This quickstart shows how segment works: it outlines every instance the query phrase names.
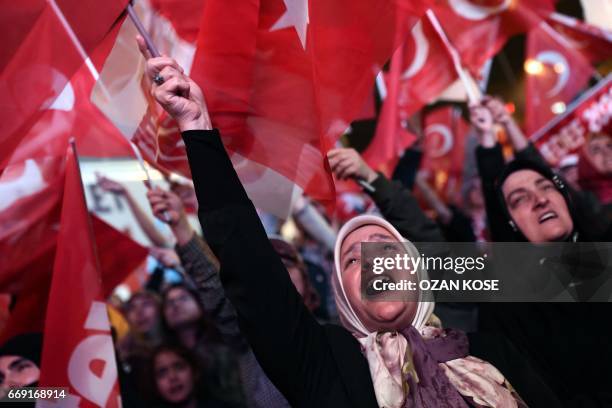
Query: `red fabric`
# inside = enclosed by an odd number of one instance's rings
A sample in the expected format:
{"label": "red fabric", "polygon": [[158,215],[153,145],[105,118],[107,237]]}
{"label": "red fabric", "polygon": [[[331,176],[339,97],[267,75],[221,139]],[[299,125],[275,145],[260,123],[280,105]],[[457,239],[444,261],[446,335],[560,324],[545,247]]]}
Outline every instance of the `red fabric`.
{"label": "red fabric", "polygon": [[424,128],[425,138],[423,146],[423,155],[421,161],[421,169],[429,172],[432,185],[441,198],[447,202],[457,194],[461,189],[465,158],[465,143],[469,129],[469,125],[462,118],[459,111],[451,106],[447,106],[430,111],[424,119]]}
{"label": "red fabric", "polygon": [[583,149],[580,153],[578,165],[578,180],[582,189],[593,192],[597,197],[602,205],[608,204],[612,203],[612,176],[600,173],[592,164]]}
{"label": "red fabric", "polygon": [[587,58],[577,50],[571,47],[569,42],[562,35],[555,31],[543,21],[539,26],[528,32],[526,58],[537,61],[544,65],[541,73],[526,75],[526,94],[525,129],[528,135],[540,129],[555,116],[552,110],[552,105],[557,102],[570,103],[587,84],[594,70]]}
{"label": "red fabric", "polygon": [[575,49],[581,53],[593,63],[604,61],[612,57],[612,32],[587,24],[574,18],[556,13],[550,13],[546,14],[546,21],[551,27],[565,38],[571,45]]}
{"label": "red fabric", "polygon": [[[395,34],[406,33],[428,6],[429,1],[385,0],[355,1],[351,0],[307,2],[303,0],[254,0],[248,1],[208,0],[205,5],[197,52],[191,74],[204,90],[214,126],[220,129],[227,149],[271,168],[298,184],[313,198],[328,201],[334,199],[332,179],[326,165],[325,154],[360,111],[367,96],[371,91],[375,76],[389,58],[401,38]],[[396,26],[398,15],[402,24]]]}
{"label": "red fabric", "polygon": [[[108,318],[104,301],[101,271],[97,256],[92,226],[86,204],[78,164],[74,153],[70,148],[67,153],[64,193],[58,243],[46,316],[41,369],[40,387],[68,387],[70,402],[81,407],[121,407],[115,357]],[[94,371],[94,363],[98,366],[102,369]]]}
{"label": "red fabric", "polygon": [[[413,143],[417,139],[414,135],[406,130],[402,123],[399,106],[399,95],[400,77],[403,72],[403,61],[404,51],[402,46],[396,50],[391,61],[391,66],[388,78],[387,96],[383,105],[381,114],[378,121],[375,135],[363,155],[364,160],[374,169],[383,172],[387,178],[391,176],[403,151]],[[406,116],[403,120],[407,120]]]}
{"label": "red fabric", "polygon": [[540,9],[550,11],[554,10],[554,0],[442,0],[433,7],[435,13],[451,42],[460,54],[463,65],[468,68],[476,77],[483,64],[497,53],[511,36],[527,31],[541,20],[535,11]]}
{"label": "red fabric", "polygon": [[4,125],[0,138],[0,172],[4,170],[12,154],[29,130],[64,87],[68,80],[83,63],[83,59],[57,15],[53,5],[57,5],[80,42],[85,52],[89,53],[100,43],[127,4],[127,0],[114,0],[102,2],[94,0],[59,0],[52,2],[41,0],[20,0],[18,7],[3,5],[2,14],[3,27],[8,29],[9,35],[3,38],[3,51],[0,55],[0,121]]}
{"label": "red fabric", "polygon": [[538,148],[545,159],[553,166],[558,166],[561,160],[569,154],[578,152],[587,140],[590,133],[603,133],[612,134],[612,118],[609,114],[610,100],[612,96],[612,75],[608,75],[581,96],[580,103],[575,103],[568,107],[562,118],[552,126],[544,128],[531,136],[531,140]]}
{"label": "red fabric", "polygon": [[427,18],[423,18],[412,30],[411,34],[404,47],[405,52],[403,60],[403,67],[399,91],[398,102],[402,117],[407,118],[437,97],[458,78],[453,62],[444,43]]}

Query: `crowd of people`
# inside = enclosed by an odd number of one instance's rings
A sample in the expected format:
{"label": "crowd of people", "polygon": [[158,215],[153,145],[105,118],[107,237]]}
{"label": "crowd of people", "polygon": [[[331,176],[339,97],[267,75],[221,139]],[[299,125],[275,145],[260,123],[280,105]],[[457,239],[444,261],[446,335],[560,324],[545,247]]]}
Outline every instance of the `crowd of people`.
{"label": "crowd of people", "polygon": [[[212,128],[201,91],[169,57],[152,58],[140,40],[141,51],[148,59],[146,76],[164,81],[151,81],[153,95],[164,109],[177,120],[186,144],[194,186],[174,182],[168,191],[157,187],[146,193],[153,214],[172,229],[171,241],[159,231],[122,184],[101,176],[99,187],[123,197],[154,247],[151,252],[159,264],[144,287],[118,306],[128,329],[113,325],[121,391],[124,407],[413,407],[595,407],[612,406],[612,348],[607,344],[611,334],[609,303],[501,303],[473,304],[373,301],[361,297],[361,242],[404,242],[405,252],[418,255],[412,242],[609,242],[612,234],[612,137],[605,133],[591,134],[581,152],[552,169],[531,144],[498,98],[487,97],[469,106],[478,175],[464,181],[463,194],[450,204],[443,201],[418,169],[419,153],[410,155],[415,172],[409,179],[391,180],[369,167],[354,148],[336,148],[328,153],[329,166],[337,179],[361,180],[370,186],[362,191],[375,203],[375,211],[354,217],[343,225],[331,221],[317,205],[302,197],[291,218],[299,231],[289,241],[281,236],[280,224],[262,218],[248,198],[230,162],[217,131]],[[29,333],[10,340],[0,348],[0,390],[36,384],[39,374],[41,335]],[[189,223],[186,208],[196,208],[202,229],[201,236]],[[503,128],[513,151],[508,161],[496,134]],[[435,215],[425,211],[416,189]]]}

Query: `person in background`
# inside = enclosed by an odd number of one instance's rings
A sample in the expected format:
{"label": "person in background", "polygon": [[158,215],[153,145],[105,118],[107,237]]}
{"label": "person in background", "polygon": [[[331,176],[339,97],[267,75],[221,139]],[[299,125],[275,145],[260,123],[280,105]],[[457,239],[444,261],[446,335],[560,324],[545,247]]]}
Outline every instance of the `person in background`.
{"label": "person in background", "polygon": [[143,210],[128,189],[122,184],[99,174],[97,174],[97,185],[103,190],[124,198],[127,203],[130,210],[143,231],[154,247],[168,247],[167,239],[155,226],[150,218]]}
{"label": "person in background", "polygon": [[579,153],[579,157],[577,173],[578,183],[580,187],[585,193],[589,192],[595,196],[602,207],[602,211],[608,222],[612,221],[612,137],[604,133],[595,133],[589,135],[586,143]]}
{"label": "person in background", "polygon": [[223,342],[218,331],[202,305],[197,290],[190,281],[173,284],[166,288],[162,295],[162,310],[163,322],[168,334],[168,339],[194,352],[199,359],[204,371],[204,378],[210,386],[211,391],[215,397],[229,403],[242,405],[244,401],[236,358],[232,355],[231,347]]}
{"label": "person in background", "polygon": [[19,334],[5,342],[0,349],[0,400],[5,398],[10,389],[24,387],[36,387],[40,377],[40,365],[42,346],[42,335],[38,333]]}
{"label": "person in background", "polygon": [[154,408],[210,408],[233,407],[233,405],[223,402],[215,398],[207,388],[207,384],[202,381],[203,371],[192,351],[182,346],[171,344],[162,344],[153,351],[149,359],[146,382],[143,386],[144,394],[148,396],[152,403]]}
{"label": "person in background", "polygon": [[[512,123],[499,108],[500,102],[492,103],[486,99],[480,104],[471,106],[471,120],[479,138],[479,145],[476,152],[479,172],[482,179],[487,214],[494,242],[567,242],[568,253],[572,253],[570,245],[595,239],[610,240],[610,233],[596,233],[596,225],[585,216],[586,210],[568,184],[552,171],[536,150],[512,124],[507,130],[514,146],[516,159],[506,165],[494,130],[495,116],[504,124]],[[506,337],[526,356],[551,388],[567,407],[596,407],[608,405],[612,399],[609,386],[612,381],[609,368],[612,363],[612,349],[600,346],[601,339],[612,337],[610,319],[612,312],[609,303],[489,303],[480,305],[479,316],[480,330],[498,333]],[[530,272],[537,274],[539,270],[535,265]],[[599,327],[594,333],[592,327]]]}
{"label": "person in background", "polygon": [[[184,266],[185,272],[194,285],[204,310],[209,316],[219,333],[223,342],[230,347],[238,362],[241,382],[247,404],[251,408],[285,408],[290,405],[265,375],[246,340],[240,331],[235,310],[225,295],[218,272],[219,268],[219,263],[204,240],[198,236],[187,221],[186,214],[183,204],[176,194],[156,188],[147,194],[153,212],[160,220],[165,219],[169,224],[177,241],[176,250]],[[285,249],[290,260],[295,261],[295,250],[280,245]],[[298,280],[302,277],[299,272],[295,275]]]}
{"label": "person in background", "polygon": [[164,340],[164,335],[161,322],[161,301],[158,294],[150,291],[143,290],[133,294],[123,307],[123,312],[130,326],[129,332],[120,342],[117,347],[121,360],[129,360],[132,356],[143,355],[147,355],[150,351]]}
{"label": "person in background", "polygon": [[282,261],[289,274],[291,280],[299,294],[301,295],[307,308],[312,312],[319,306],[320,302],[319,296],[314,288],[312,287],[304,261],[294,246],[281,237],[270,237],[270,243]]}
{"label": "person in background", "polygon": [[[535,146],[529,141],[515,121],[505,108],[503,103],[499,98],[485,96],[480,103],[473,104],[470,108],[470,118],[479,138],[480,144],[476,151],[478,171],[483,181],[483,190],[492,240],[497,241],[515,240],[515,231],[509,226],[505,212],[500,206],[496,183],[504,169],[505,163],[501,147],[497,140],[497,129],[502,129],[507,135],[514,152],[515,159],[533,162],[539,164],[541,168],[551,169],[549,165],[544,159]],[[599,205],[594,205],[593,200],[570,186],[567,190],[573,209],[573,215],[579,220],[584,232],[588,231],[592,239],[601,239],[609,226],[609,222],[602,222],[602,216]]]}

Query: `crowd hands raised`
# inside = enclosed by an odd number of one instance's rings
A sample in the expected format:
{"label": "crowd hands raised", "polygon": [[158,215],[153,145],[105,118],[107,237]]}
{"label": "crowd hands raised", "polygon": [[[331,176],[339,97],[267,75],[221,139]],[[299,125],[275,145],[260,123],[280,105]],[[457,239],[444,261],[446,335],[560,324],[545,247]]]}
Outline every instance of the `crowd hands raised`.
{"label": "crowd hands raised", "polygon": [[[361,180],[373,187],[364,192],[376,205],[376,214],[354,217],[341,228],[308,200],[303,198],[292,216],[298,231],[291,242],[282,238],[277,224],[263,229],[231,166],[212,127],[203,93],[175,61],[165,57],[152,58],[139,38],[153,97],[176,119],[185,139],[195,186],[174,183],[169,191],[156,186],[146,193],[152,214],[171,229],[172,239],[164,235],[123,185],[100,175],[97,183],[104,190],[123,197],[153,246],[150,253],[158,262],[144,288],[119,305],[129,329],[114,328],[123,407],[358,407],[447,407],[602,406],[612,402],[609,347],[610,315],[608,305],[499,305],[479,308],[473,305],[436,305],[435,312],[442,317],[441,325],[430,302],[373,302],[360,298],[360,249],[353,244],[365,241],[466,242],[487,241],[512,242],[609,241],[612,140],[609,135],[594,134],[577,157],[552,170],[518,127],[500,99],[487,96],[469,107],[478,173],[465,180],[461,196],[449,204],[437,195],[426,172],[416,172],[421,153],[418,148],[401,159],[416,161],[410,180],[391,180],[371,169],[354,148],[331,149],[327,157],[335,178]],[[0,350],[0,385],[5,388],[36,384],[40,339],[36,337],[7,343]],[[194,229],[184,207],[198,208],[203,235]],[[514,156],[507,160],[498,137],[504,131]],[[430,209],[422,209],[412,190],[418,190]],[[211,179],[211,162],[219,166]],[[16,369],[16,358],[23,367]]]}

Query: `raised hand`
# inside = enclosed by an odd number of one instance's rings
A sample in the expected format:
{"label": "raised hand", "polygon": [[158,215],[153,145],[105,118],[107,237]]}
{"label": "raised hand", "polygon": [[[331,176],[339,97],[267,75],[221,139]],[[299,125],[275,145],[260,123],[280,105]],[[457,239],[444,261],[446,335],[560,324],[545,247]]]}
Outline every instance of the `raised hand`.
{"label": "raised hand", "polygon": [[505,126],[511,119],[511,117],[505,106],[503,102],[500,98],[489,96],[485,96],[483,99],[483,104],[488,108],[492,115],[495,122]]}
{"label": "raised hand", "polygon": [[373,182],[378,176],[378,174],[368,166],[355,149],[349,148],[337,148],[329,151],[327,155],[331,169],[338,179],[349,179],[349,178],[367,181],[369,183]]}
{"label": "raised hand", "polygon": [[137,36],[138,47],[146,60],[145,74],[151,85],[151,93],[162,107],[176,120],[181,131],[205,129],[212,129],[211,123],[206,106],[204,96],[200,88],[192,79],[185,75],[183,70],[174,59],[165,56],[153,58],[148,50],[143,37]]}
{"label": "raised hand", "polygon": [[158,219],[169,224],[179,244],[182,245],[188,242],[192,237],[194,232],[188,221],[182,200],[177,195],[170,191],[165,191],[157,187],[147,191],[147,197],[153,213]]}
{"label": "raised hand", "polygon": [[483,147],[494,147],[496,140],[494,129],[494,122],[492,113],[485,105],[478,103],[472,103],[469,105],[470,115],[470,121],[474,128],[476,129],[479,142]]}
{"label": "raised hand", "polygon": [[97,183],[99,187],[105,191],[110,192],[116,194],[123,195],[127,192],[125,186],[118,182],[110,179],[96,172]]}

